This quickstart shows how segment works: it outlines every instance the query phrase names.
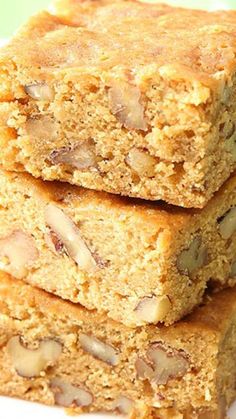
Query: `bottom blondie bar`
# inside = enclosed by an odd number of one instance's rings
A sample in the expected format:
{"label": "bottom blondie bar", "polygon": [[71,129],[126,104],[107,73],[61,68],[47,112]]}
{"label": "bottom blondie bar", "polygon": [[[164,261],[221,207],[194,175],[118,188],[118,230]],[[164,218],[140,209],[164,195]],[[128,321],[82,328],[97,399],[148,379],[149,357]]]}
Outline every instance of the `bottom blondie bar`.
{"label": "bottom blondie bar", "polygon": [[70,412],[110,411],[129,415],[133,418],[177,418],[220,419],[225,417],[226,410],[236,396],[235,382],[236,374],[236,288],[225,290],[206,298],[204,303],[193,313],[175,325],[168,327],[147,326],[134,330],[106,318],[105,316],[90,312],[80,306],[65,301],[13,279],[6,274],[0,273],[0,318],[1,340],[0,363],[1,372],[0,381],[0,394],[7,395],[52,405],[57,404],[68,408]]}

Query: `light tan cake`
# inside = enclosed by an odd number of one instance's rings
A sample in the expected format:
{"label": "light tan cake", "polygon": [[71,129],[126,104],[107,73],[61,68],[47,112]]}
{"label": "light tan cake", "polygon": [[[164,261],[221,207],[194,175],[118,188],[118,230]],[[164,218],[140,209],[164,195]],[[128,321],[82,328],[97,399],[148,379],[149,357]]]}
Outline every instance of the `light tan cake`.
{"label": "light tan cake", "polygon": [[173,204],[189,207],[203,207],[236,167],[235,100],[236,39],[235,35],[236,11],[211,12],[183,9],[157,4],[147,4],[134,1],[94,1],[64,0],[56,3],[55,10],[59,17],[44,12],[32,18],[0,53],[0,88],[1,162],[6,169],[27,171],[35,176],[50,180],[61,180],[93,189],[152,200],[162,199]]}
{"label": "light tan cake", "polygon": [[96,309],[114,319],[130,326],[162,322],[168,325],[179,319],[199,304],[208,283],[217,288],[224,286],[233,286],[236,282],[236,176],[232,177],[207,205],[203,210],[183,209],[162,204],[149,204],[145,202],[87,190],[67,184],[37,180],[29,175],[0,171],[0,269],[4,270],[16,277],[76,303],[80,303],[90,310]]}
{"label": "light tan cake", "polygon": [[1,370],[0,381],[0,394],[46,403],[50,405],[57,404],[67,407],[73,407],[73,411],[115,411],[128,414],[133,418],[193,419],[224,419],[227,408],[236,397],[235,383],[236,375],[236,288],[225,290],[205,300],[204,304],[184,320],[170,327],[147,326],[133,330],[94,312],[90,312],[77,305],[62,300],[9,277],[5,274],[0,274],[0,322],[1,340],[0,363]]}

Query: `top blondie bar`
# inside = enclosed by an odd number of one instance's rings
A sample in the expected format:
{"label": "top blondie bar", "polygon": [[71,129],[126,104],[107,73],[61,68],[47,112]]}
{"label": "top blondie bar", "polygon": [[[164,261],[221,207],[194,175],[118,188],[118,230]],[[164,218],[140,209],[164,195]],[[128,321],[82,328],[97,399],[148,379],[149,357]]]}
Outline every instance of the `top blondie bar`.
{"label": "top blondie bar", "polygon": [[203,207],[236,167],[236,43],[236,11],[212,12],[175,8],[166,5],[142,3],[133,0],[125,1],[104,0],[100,1],[64,0],[55,2],[54,14],[43,12],[32,18],[0,53],[0,141],[1,151],[0,162],[6,169],[27,171],[35,176],[50,180],[61,180],[93,189],[152,200],[161,200],[186,207]]}

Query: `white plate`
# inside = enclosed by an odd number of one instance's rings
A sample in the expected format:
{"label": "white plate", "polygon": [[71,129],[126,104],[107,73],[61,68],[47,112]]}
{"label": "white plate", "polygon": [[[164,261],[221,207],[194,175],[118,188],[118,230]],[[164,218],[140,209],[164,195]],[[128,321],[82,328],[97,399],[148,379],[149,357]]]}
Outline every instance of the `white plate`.
{"label": "white plate", "polygon": [[[32,403],[22,401],[10,398],[0,397],[0,419],[28,419],[33,417],[33,419],[68,419],[73,418],[73,416],[69,416],[65,413],[63,409],[55,408],[51,408]],[[113,419],[118,417],[105,414],[91,414],[89,415],[82,415],[78,416],[78,419]],[[229,419],[236,419],[236,403],[234,403],[229,412]],[[119,418],[123,418],[120,415]]]}
{"label": "white plate", "polygon": [[105,414],[87,414],[76,416],[68,416],[65,412],[63,408],[48,407],[34,403],[27,402],[15,399],[4,397],[0,397],[0,419],[68,419],[72,418],[85,419],[114,419],[118,418],[123,419],[123,416],[113,416]]}

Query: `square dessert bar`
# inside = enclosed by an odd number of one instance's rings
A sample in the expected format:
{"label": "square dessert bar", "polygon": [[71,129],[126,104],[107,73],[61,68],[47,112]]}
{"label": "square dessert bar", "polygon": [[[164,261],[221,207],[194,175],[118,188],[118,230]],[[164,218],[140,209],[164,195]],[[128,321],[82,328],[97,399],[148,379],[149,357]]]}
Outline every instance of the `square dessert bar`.
{"label": "square dessert bar", "polygon": [[202,301],[202,297],[208,284],[216,288],[227,286],[233,286],[236,282],[236,176],[232,177],[207,205],[203,210],[184,209],[163,204],[151,204],[130,198],[124,198],[102,192],[96,192],[59,182],[47,182],[36,179],[27,174],[1,171],[0,170],[0,269],[31,284],[76,303],[80,303],[90,310],[96,309],[114,319],[132,327],[138,326],[148,323],[164,323],[168,325],[181,318]]}
{"label": "square dessert bar", "polygon": [[54,16],[44,12],[32,18],[0,53],[0,160],[5,169],[27,171],[35,176],[50,180],[59,180],[93,189],[152,200],[161,200],[186,207],[203,207],[236,168],[235,124],[236,114],[236,85],[235,81],[236,63],[236,48],[235,37],[236,11],[209,12],[175,8],[165,5],[141,3],[137,1],[71,1],[56,2]]}
{"label": "square dessert bar", "polygon": [[204,303],[193,313],[180,322],[167,328],[149,325],[135,330],[113,321],[95,312],[91,313],[80,306],[65,301],[9,277],[5,274],[0,274],[0,321],[1,339],[0,362],[1,371],[0,382],[0,394],[36,401],[51,405],[56,404],[71,408],[71,412],[92,411],[114,411],[129,415],[133,418],[186,419],[222,419],[226,417],[226,409],[236,397],[235,383],[236,375],[236,288],[228,289],[205,299]]}

